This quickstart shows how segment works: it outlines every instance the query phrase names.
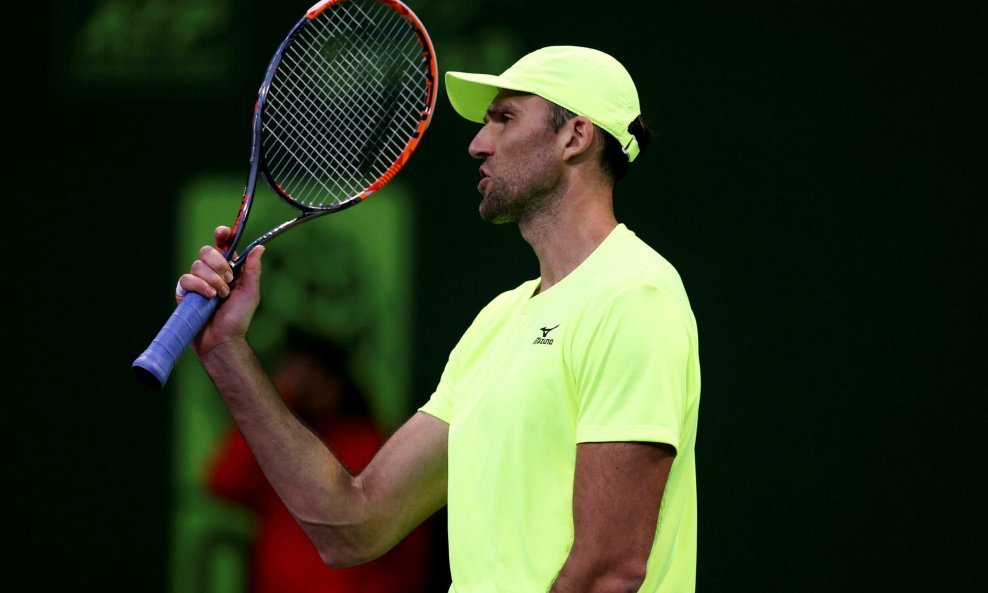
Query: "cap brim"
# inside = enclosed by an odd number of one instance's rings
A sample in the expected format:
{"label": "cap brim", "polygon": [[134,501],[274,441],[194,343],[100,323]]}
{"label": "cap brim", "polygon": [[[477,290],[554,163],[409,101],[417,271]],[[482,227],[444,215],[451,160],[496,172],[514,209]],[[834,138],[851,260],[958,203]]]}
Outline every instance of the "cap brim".
{"label": "cap brim", "polygon": [[451,104],[456,112],[466,119],[474,122],[483,123],[488,108],[499,91],[503,89],[527,92],[527,90],[501,77],[494,75],[466,73],[462,72],[446,72],[445,77],[446,90]]}

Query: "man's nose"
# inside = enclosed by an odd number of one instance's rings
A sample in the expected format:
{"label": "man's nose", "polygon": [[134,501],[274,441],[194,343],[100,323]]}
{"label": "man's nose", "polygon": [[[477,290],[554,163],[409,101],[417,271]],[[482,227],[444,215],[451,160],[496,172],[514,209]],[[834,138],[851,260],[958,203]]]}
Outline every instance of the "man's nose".
{"label": "man's nose", "polygon": [[468,147],[469,154],[474,158],[480,159],[490,157],[493,153],[493,148],[490,140],[489,127],[485,124],[476,134]]}

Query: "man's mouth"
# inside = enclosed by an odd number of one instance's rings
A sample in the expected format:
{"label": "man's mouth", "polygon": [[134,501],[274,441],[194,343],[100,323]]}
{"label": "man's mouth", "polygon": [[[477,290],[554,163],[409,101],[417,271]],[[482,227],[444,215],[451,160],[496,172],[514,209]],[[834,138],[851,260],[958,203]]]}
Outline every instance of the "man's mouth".
{"label": "man's mouth", "polygon": [[477,188],[479,192],[483,193],[485,189],[491,182],[491,178],[489,172],[484,167],[480,167],[480,176],[481,178],[478,184]]}

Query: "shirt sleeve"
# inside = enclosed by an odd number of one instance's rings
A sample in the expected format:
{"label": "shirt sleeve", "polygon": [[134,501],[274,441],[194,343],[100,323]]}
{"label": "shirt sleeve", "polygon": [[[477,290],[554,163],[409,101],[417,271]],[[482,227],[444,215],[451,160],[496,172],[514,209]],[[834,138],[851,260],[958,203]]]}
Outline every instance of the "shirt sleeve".
{"label": "shirt sleeve", "polygon": [[453,397],[455,382],[455,370],[456,348],[450,355],[437,387],[426,403],[417,410],[426,413],[439,419],[448,424],[452,423]]}
{"label": "shirt sleeve", "polygon": [[574,372],[577,389],[577,442],[635,441],[665,443],[679,449],[687,403],[688,370],[691,344],[690,330],[684,312],[675,300],[658,288],[651,286],[637,286],[618,295],[592,318],[574,346]]}

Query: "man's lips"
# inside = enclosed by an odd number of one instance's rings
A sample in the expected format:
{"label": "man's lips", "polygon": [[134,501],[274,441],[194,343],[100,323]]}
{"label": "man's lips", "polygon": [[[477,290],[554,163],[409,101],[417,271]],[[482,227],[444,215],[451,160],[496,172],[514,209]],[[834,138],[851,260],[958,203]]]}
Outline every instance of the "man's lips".
{"label": "man's lips", "polygon": [[479,170],[481,178],[480,182],[478,184],[477,189],[482,193],[487,185],[489,185],[491,179],[489,171],[486,168],[482,167]]}

